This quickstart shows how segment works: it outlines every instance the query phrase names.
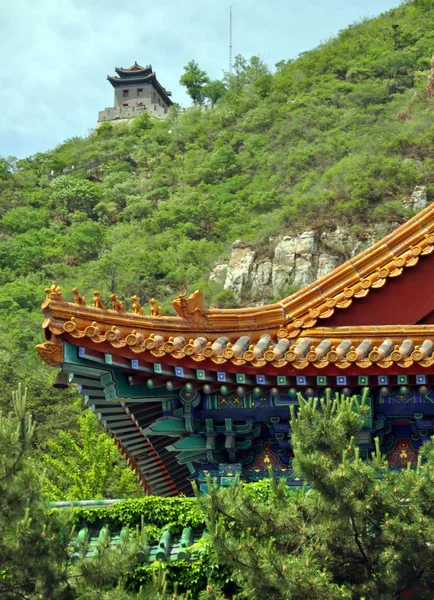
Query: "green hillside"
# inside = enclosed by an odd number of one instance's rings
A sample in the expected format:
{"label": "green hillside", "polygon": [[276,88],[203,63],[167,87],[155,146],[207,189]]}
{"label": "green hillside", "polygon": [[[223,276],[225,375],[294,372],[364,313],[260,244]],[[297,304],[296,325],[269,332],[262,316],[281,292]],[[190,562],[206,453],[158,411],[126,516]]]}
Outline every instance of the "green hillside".
{"label": "green hillside", "polygon": [[87,138],[72,138],[53,150],[18,161],[5,159],[0,162],[0,408],[9,405],[10,391],[20,378],[29,386],[33,410],[41,424],[36,441],[42,448],[55,429],[67,425],[73,431],[79,410],[73,403],[74,393],[53,393],[49,384],[54,374],[35,356],[34,345],[42,340],[40,304],[44,296],[43,289],[55,279],[67,295],[74,284],[90,299],[95,288],[100,290],[105,301],[112,291],[129,306],[130,296],[137,294],[144,304],[154,295],[168,313],[173,290],[169,284],[185,280],[191,288],[202,287],[208,304],[223,306],[235,303],[228,292],[206,280],[215,260],[227,254],[234,239],[250,239],[266,247],[268,238],[279,233],[293,233],[307,227],[324,230],[340,225],[349,228],[356,239],[367,223],[402,220],[409,216],[401,201],[409,197],[416,184],[426,185],[430,201],[434,199],[434,103],[426,89],[434,46],[434,4],[429,0],[416,0],[371,20],[350,26],[333,39],[293,61],[278,63],[274,75],[256,59],[238,60],[233,74],[225,79],[225,93],[212,111],[196,107],[183,113],[175,108],[167,121],[155,121],[144,115],[135,119],[130,126],[105,124]]}

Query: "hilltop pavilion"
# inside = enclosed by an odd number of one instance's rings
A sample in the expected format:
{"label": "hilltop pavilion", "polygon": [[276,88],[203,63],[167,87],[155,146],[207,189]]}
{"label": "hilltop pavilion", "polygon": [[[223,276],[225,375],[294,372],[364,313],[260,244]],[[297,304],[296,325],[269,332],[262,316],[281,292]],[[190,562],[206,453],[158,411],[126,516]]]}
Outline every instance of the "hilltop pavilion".
{"label": "hilltop pavilion", "polygon": [[114,89],[114,106],[99,112],[98,119],[99,124],[108,121],[130,119],[145,112],[157,118],[163,119],[168,116],[168,110],[173,104],[171,97],[171,92],[166,90],[160,83],[151,65],[143,67],[136,62],[130,68],[115,68],[116,76],[107,76],[108,80]]}

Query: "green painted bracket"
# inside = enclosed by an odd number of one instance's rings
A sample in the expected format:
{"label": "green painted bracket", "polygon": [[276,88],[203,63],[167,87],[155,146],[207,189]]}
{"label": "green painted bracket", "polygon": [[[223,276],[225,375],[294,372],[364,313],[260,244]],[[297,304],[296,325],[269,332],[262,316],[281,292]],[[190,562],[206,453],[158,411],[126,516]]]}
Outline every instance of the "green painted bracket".
{"label": "green painted bracket", "polygon": [[[176,456],[176,460],[181,464],[185,464],[190,463],[194,461],[199,461],[203,459],[203,452],[201,451],[182,451]],[[167,447],[168,450],[171,450],[171,447]]]}
{"label": "green painted bracket", "polygon": [[179,418],[171,417],[162,417],[153,423],[144,430],[144,435],[158,434],[161,435],[179,435],[187,433],[184,420]]}
{"label": "green painted bracket", "polygon": [[236,443],[236,447],[239,449],[245,450],[251,448],[252,444],[253,443],[251,439],[246,439],[248,440],[241,441],[237,441]]}
{"label": "green painted bracket", "polygon": [[197,437],[189,436],[178,441],[171,445],[171,448],[174,448],[174,450],[197,450],[201,449],[205,450],[206,446],[206,440],[202,437]]}
{"label": "green painted bracket", "polygon": [[212,436],[207,436],[206,439],[206,449],[209,450],[213,450],[215,449],[217,445],[217,441],[215,436],[214,435]]}
{"label": "green painted bracket", "polygon": [[240,435],[244,435],[253,431],[253,423],[239,423],[241,424],[236,423],[234,426],[235,433],[239,434]]}
{"label": "green painted bracket", "polygon": [[234,434],[228,434],[226,435],[225,444],[225,448],[228,449],[233,449],[236,447],[235,438]]}
{"label": "green painted bracket", "polygon": [[[154,389],[148,389],[143,386],[129,386],[126,373],[122,371],[116,366],[114,361],[110,364],[105,363],[103,359],[85,358],[78,357],[78,347],[66,342],[64,344],[64,360],[63,367],[66,372],[81,375],[100,378],[101,386],[104,390],[105,398],[112,401],[117,399],[125,401],[155,402],[164,399],[172,400],[177,398],[176,393],[168,391],[165,387]],[[103,363],[105,368],[101,369],[100,364]]]}

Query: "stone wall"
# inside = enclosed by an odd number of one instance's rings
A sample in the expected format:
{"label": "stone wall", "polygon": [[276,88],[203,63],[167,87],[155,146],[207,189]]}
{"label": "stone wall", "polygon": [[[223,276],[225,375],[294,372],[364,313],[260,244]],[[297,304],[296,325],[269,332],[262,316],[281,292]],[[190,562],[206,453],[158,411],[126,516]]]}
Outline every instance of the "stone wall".
{"label": "stone wall", "polygon": [[[166,119],[169,115],[169,109],[157,104],[150,104],[149,98],[137,99],[135,103],[130,101],[129,106],[110,107],[106,108],[98,113],[97,129],[104,121],[122,122],[129,120],[141,114],[145,111],[152,116],[159,119]],[[210,104],[205,104],[200,107],[205,111],[209,111],[214,109],[216,105]],[[144,103],[141,105],[136,105],[137,100]],[[181,112],[186,112],[187,108],[181,108]]]}
{"label": "stone wall", "polygon": [[[134,105],[138,102],[142,102],[149,106],[154,105],[159,108],[168,108],[168,106],[157,90],[150,84],[143,84],[131,83],[126,85],[114,88],[114,103],[115,107],[121,107],[127,102]],[[124,90],[128,90],[128,96],[124,98],[123,93]],[[138,95],[138,89],[142,90],[141,95]]]}
{"label": "stone wall", "polygon": [[143,105],[136,105],[132,104],[128,106],[114,107],[106,108],[98,113],[98,122],[111,121],[122,119],[130,119],[146,112],[152,116],[160,119],[164,119],[168,117],[168,109],[155,105],[146,105],[144,102]]}

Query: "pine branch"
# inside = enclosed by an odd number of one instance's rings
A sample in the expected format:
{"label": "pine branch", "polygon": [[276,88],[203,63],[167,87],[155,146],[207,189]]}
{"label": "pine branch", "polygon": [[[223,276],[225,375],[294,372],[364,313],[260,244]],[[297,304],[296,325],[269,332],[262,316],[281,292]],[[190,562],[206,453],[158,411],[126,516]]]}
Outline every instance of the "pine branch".
{"label": "pine branch", "polygon": [[370,562],[361,543],[358,531],[356,525],[355,520],[353,515],[350,515],[350,519],[352,526],[354,534],[354,540],[364,560],[365,577],[368,578],[370,577],[372,567]]}

